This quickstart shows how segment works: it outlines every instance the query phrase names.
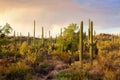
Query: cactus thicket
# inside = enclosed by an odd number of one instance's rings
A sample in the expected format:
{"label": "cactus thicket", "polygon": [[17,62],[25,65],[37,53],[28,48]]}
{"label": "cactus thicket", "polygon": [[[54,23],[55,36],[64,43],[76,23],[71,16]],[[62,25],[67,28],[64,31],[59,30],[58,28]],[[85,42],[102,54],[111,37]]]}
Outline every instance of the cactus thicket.
{"label": "cactus thicket", "polygon": [[93,21],[91,21],[90,24],[90,60],[92,66],[93,63]]}
{"label": "cactus thicket", "polygon": [[79,48],[80,52],[79,57],[81,68],[83,65],[83,21],[81,21],[80,28],[79,41]]}

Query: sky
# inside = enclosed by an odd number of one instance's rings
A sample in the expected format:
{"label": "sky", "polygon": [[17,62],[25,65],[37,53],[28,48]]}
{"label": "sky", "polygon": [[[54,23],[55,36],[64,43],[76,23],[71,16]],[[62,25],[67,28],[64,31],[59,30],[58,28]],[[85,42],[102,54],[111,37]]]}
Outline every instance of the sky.
{"label": "sky", "polygon": [[41,31],[42,25],[45,29],[45,36],[48,36],[49,29],[50,30],[52,35],[55,36],[60,34],[60,28],[62,28],[66,27],[70,24],[72,23],[76,23],[78,27],[80,25],[80,21],[83,21],[84,25],[84,31],[86,31],[87,33],[88,27],[88,20],[90,19],[93,21],[94,25],[94,29],[95,29],[97,33],[116,33],[120,32],[120,0],[0,0],[0,25],[3,26],[8,22],[15,32],[20,32],[24,35],[28,35],[27,34],[29,31],[32,37],[33,35],[33,22],[35,19],[36,23],[36,37],[40,37],[41,35]]}

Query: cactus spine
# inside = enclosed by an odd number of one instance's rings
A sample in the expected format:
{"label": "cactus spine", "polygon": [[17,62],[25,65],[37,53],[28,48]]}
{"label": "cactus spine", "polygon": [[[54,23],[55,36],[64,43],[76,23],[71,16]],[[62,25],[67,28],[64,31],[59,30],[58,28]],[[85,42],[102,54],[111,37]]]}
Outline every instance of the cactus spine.
{"label": "cactus spine", "polygon": [[34,21],[34,28],[33,39],[33,46],[35,43],[35,19]]}
{"label": "cactus spine", "polygon": [[93,63],[93,21],[91,21],[90,24],[90,60],[92,66]]}
{"label": "cactus spine", "polygon": [[80,50],[79,48],[80,52],[79,58],[80,62],[80,65],[82,68],[83,64],[83,21],[81,21],[80,28],[79,41],[79,46]]}

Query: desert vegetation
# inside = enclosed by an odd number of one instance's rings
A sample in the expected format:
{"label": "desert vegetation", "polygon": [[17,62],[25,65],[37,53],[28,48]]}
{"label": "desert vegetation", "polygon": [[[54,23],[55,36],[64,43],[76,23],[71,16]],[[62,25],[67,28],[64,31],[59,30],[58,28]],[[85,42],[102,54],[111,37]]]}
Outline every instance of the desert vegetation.
{"label": "desert vegetation", "polygon": [[[63,29],[61,27],[60,31],[60,35],[56,36],[57,37],[52,37],[50,30],[49,32],[49,36],[47,39],[45,36],[45,31],[44,27],[40,27],[42,28],[41,34],[42,32],[41,38],[36,38],[35,32],[36,33],[35,28],[36,30],[35,19],[34,21],[34,28],[33,33],[35,34],[30,34],[28,31],[28,36],[23,36],[21,32],[19,36],[17,36],[17,32],[7,23],[2,27],[0,27],[0,80],[120,80],[120,35],[114,34],[108,34],[104,33],[96,34],[98,30],[94,30],[94,26],[93,21],[89,20],[88,24],[89,28],[88,27],[88,32],[84,32],[83,29],[84,29],[84,25],[83,21],[80,22],[80,26],[78,27],[77,28],[77,24],[73,23],[69,25]],[[9,35],[13,30],[14,32],[13,36],[9,36]]]}

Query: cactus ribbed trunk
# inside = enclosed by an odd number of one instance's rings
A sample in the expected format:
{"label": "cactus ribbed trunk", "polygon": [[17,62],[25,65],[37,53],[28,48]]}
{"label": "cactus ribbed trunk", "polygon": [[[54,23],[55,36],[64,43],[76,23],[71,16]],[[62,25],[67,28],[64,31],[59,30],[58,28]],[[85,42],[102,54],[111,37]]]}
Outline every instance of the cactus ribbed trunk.
{"label": "cactus ribbed trunk", "polygon": [[33,39],[33,45],[35,45],[35,19],[34,21],[34,28]]}
{"label": "cactus ribbed trunk", "polygon": [[79,56],[80,64],[81,68],[83,65],[83,21],[81,21],[80,28],[79,41],[79,48],[80,52]]}
{"label": "cactus ribbed trunk", "polygon": [[91,20],[90,27],[90,60],[92,66],[93,63],[93,22]]}

